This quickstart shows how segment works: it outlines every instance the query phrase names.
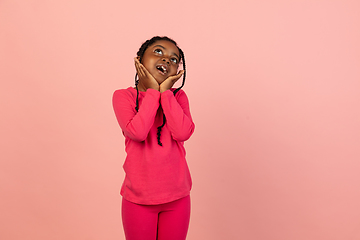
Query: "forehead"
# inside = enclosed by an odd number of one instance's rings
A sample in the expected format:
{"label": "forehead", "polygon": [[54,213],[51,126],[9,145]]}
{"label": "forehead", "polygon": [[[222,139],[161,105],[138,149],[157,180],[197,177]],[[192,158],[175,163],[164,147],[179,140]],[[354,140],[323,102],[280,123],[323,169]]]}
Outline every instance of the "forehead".
{"label": "forehead", "polygon": [[164,49],[168,51],[172,54],[175,53],[173,54],[179,55],[179,51],[175,44],[172,43],[172,42],[165,40],[160,40],[158,41],[157,41],[148,47],[149,50],[149,48],[151,49],[158,45],[163,47]]}

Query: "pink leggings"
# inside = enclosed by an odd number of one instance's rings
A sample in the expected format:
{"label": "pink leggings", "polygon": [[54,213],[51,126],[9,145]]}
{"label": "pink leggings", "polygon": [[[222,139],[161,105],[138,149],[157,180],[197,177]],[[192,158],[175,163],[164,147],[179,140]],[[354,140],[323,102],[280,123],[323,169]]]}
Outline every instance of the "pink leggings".
{"label": "pink leggings", "polygon": [[190,196],[188,196],[172,202],[156,205],[140,205],[128,201],[123,198],[122,203],[122,218],[125,235],[127,240],[186,240],[190,217]]}

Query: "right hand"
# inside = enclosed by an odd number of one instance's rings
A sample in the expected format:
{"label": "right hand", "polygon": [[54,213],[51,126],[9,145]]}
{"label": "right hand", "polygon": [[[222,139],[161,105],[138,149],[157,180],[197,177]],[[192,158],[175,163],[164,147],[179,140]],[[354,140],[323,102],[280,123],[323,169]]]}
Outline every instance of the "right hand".
{"label": "right hand", "polygon": [[[159,91],[159,85],[157,81],[156,80],[140,62],[138,58],[136,57],[135,59],[134,57],[136,70],[139,78],[139,87],[140,89],[145,91],[149,88],[155,89],[155,90]],[[145,88],[146,89],[141,89],[141,88]]]}

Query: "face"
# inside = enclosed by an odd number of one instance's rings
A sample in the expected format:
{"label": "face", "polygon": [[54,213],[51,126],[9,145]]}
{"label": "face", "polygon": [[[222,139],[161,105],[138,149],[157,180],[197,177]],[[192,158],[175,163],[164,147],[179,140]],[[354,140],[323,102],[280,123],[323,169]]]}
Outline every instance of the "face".
{"label": "face", "polygon": [[158,82],[159,84],[163,82],[167,77],[172,76],[177,74],[180,58],[179,51],[177,47],[172,43],[168,41],[164,40],[159,40],[154,43],[147,48],[144,54],[141,62],[144,66],[152,75]]}

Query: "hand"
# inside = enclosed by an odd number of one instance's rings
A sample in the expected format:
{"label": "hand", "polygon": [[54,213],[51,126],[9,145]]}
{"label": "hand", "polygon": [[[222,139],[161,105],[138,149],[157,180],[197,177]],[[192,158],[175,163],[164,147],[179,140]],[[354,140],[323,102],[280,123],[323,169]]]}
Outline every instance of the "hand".
{"label": "hand", "polygon": [[171,76],[164,80],[160,85],[160,93],[161,93],[167,90],[171,89],[171,88],[180,78],[184,73],[186,71],[182,70],[176,75],[172,76]]}
{"label": "hand", "polygon": [[155,78],[151,75],[148,71],[140,62],[138,58],[135,58],[134,57],[136,70],[139,78],[139,87],[140,89],[145,91],[149,88],[155,89],[155,90],[159,91],[159,85]]}

